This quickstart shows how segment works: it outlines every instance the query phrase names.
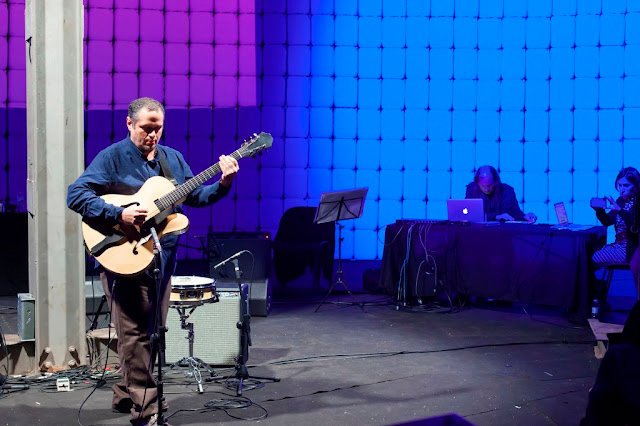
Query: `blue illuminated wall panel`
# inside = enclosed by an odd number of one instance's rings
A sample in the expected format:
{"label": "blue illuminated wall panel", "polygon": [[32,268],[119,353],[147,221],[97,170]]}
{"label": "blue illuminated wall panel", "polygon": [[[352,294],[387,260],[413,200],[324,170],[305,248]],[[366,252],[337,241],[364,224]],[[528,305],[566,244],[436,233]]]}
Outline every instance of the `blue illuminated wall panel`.
{"label": "blue illuminated wall panel", "polygon": [[[311,132],[307,170],[308,204],[313,205],[321,191],[360,186],[370,187],[364,217],[347,223],[344,254],[357,258],[381,257],[383,227],[399,218],[446,218],[446,199],[464,197],[464,188],[480,165],[491,164],[499,170],[504,181],[515,187],[522,209],[534,212],[543,222],[555,222],[553,203],[563,201],[574,222],[596,223],[588,203],[589,197],[615,193],[612,180],[622,166],[639,166],[640,143],[640,21],[638,11],[623,3],[613,8],[593,0],[524,2],[485,1],[451,1],[347,2],[315,1],[313,8],[299,7],[279,10],[289,22],[300,22],[299,14],[311,14],[311,49],[309,124],[296,122],[285,131]],[[289,53],[301,41],[283,32]],[[374,257],[370,242],[377,233],[377,250]],[[331,169],[331,173],[318,173],[315,169]],[[289,101],[284,109],[298,108]],[[296,71],[288,70],[288,82]],[[298,90],[298,83],[287,90]]]}

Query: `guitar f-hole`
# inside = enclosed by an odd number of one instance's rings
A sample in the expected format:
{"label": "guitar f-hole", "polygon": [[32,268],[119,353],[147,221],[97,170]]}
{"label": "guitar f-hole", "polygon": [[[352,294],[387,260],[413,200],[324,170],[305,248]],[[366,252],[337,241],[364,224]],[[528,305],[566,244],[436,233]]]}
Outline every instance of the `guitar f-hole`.
{"label": "guitar f-hole", "polygon": [[121,205],[121,207],[125,208],[135,205],[135,206],[139,206],[141,204],[138,202],[132,202],[132,203]]}

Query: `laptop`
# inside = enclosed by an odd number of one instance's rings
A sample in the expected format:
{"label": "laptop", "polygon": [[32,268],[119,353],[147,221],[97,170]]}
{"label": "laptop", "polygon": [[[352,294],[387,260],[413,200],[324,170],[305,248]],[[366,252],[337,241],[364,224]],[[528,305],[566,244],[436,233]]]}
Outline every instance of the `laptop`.
{"label": "laptop", "polygon": [[574,224],[569,222],[565,206],[563,202],[554,203],[554,207],[558,223],[554,228],[576,231],[586,230],[590,229],[594,227],[593,225],[586,225]]}
{"label": "laptop", "polygon": [[447,206],[448,220],[451,221],[480,222],[484,222],[485,220],[483,201],[482,199],[451,199],[447,201]]}

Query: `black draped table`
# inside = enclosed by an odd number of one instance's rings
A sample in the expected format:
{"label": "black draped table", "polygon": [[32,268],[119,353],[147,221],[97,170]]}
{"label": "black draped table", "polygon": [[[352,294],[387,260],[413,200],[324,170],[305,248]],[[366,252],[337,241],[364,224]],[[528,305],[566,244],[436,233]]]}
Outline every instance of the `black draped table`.
{"label": "black draped table", "polygon": [[386,229],[380,285],[398,300],[403,301],[417,297],[433,296],[442,293],[455,294],[459,293],[507,301],[563,307],[580,319],[586,318],[589,310],[589,284],[593,275],[590,259],[593,253],[606,243],[606,228],[599,226],[577,230],[541,224],[511,223],[466,223],[442,221],[408,221],[388,225]]}

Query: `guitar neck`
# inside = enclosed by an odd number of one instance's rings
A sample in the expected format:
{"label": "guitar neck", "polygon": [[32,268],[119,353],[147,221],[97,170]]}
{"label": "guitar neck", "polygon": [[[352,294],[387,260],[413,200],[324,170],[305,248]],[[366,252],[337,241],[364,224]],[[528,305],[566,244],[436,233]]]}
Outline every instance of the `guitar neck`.
{"label": "guitar neck", "polygon": [[[217,162],[210,167],[206,169],[197,175],[178,186],[172,191],[156,200],[156,204],[161,211],[165,210],[177,204],[178,204],[192,192],[207,181],[222,171],[219,162]],[[242,156],[240,148],[229,155],[238,161]]]}

